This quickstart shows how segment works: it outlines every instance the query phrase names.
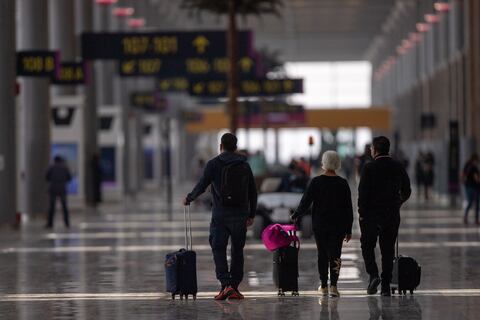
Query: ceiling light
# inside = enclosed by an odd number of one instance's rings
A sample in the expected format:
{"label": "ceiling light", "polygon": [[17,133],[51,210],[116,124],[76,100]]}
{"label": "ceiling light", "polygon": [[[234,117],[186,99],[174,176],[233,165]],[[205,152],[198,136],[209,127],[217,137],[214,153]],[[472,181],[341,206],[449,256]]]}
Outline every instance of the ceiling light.
{"label": "ceiling light", "polygon": [[446,12],[450,11],[451,7],[449,3],[445,2],[438,2],[434,4],[435,11],[436,10],[440,12]]}
{"label": "ceiling light", "polygon": [[133,15],[135,11],[134,8],[130,7],[118,7],[113,9],[113,14],[118,17],[129,17]]}
{"label": "ceiling light", "polygon": [[422,41],[422,35],[420,33],[416,32],[411,32],[409,35],[409,39],[412,44],[419,43]]}
{"label": "ceiling light", "polygon": [[118,2],[118,0],[96,0],[96,3],[100,5],[110,5],[114,4]]}
{"label": "ceiling light", "polygon": [[440,20],[440,16],[435,14],[426,14],[425,17],[425,21],[431,24],[438,23]]}
{"label": "ceiling light", "polygon": [[430,25],[427,23],[417,23],[416,26],[418,32],[423,33],[428,32],[430,29]]}
{"label": "ceiling light", "polygon": [[128,22],[128,26],[132,28],[141,28],[145,27],[146,24],[146,20],[143,18],[129,18],[127,24]]}
{"label": "ceiling light", "polygon": [[402,40],[401,44],[401,48],[403,48],[404,52],[405,53],[406,53],[414,46],[413,42],[408,39],[403,39],[405,40]]}

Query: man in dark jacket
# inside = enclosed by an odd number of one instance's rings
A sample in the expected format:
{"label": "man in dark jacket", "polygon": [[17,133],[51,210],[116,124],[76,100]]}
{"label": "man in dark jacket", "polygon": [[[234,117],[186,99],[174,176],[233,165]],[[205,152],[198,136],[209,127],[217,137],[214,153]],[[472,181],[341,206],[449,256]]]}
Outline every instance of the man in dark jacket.
{"label": "man in dark jacket", "polygon": [[[220,148],[221,154],[207,163],[202,177],[191,193],[187,195],[184,204],[188,205],[202,194],[210,184],[213,202],[209,241],[212,249],[216,270],[216,275],[222,286],[220,292],[215,298],[216,300],[235,299],[243,299],[243,295],[239,292],[238,287],[243,278],[244,259],[243,250],[245,244],[247,227],[252,226],[255,215],[257,203],[257,193],[254,178],[246,157],[236,152],[237,148],[237,139],[233,134],[227,133],[222,136]],[[227,249],[229,238],[231,242],[231,264],[229,270],[227,259]],[[243,200],[239,203],[232,203],[227,191],[231,191],[235,199],[238,195]],[[234,171],[241,174],[234,178],[227,179],[233,176]]]}
{"label": "man in dark jacket", "polygon": [[54,164],[49,168],[46,175],[46,179],[49,184],[50,204],[48,217],[47,228],[52,228],[53,226],[55,210],[56,199],[60,197],[61,204],[63,209],[64,219],[65,226],[68,228],[70,224],[69,223],[69,214],[67,204],[67,186],[68,182],[72,179],[70,172],[68,168],[64,163],[63,159],[59,156],[55,156],[54,160]]}
{"label": "man in dark jacket", "polygon": [[[393,262],[395,251],[395,244],[400,223],[400,207],[410,196],[411,190],[409,177],[401,164],[395,161],[389,156],[390,144],[388,138],[381,136],[373,139],[372,154],[374,161],[366,164],[362,173],[359,188],[359,197],[358,201],[362,252],[367,272],[370,276],[370,282],[367,290],[368,294],[375,294],[381,281],[382,285],[381,295],[390,296],[390,284],[392,277]],[[375,258],[375,248],[378,238],[382,257],[382,276],[380,281],[378,269]]]}

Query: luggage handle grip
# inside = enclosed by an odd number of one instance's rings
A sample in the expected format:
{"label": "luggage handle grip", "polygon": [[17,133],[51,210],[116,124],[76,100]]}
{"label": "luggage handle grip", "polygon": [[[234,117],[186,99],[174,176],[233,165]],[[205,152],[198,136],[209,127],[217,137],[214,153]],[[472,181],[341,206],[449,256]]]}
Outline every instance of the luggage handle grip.
{"label": "luggage handle grip", "polygon": [[186,250],[194,251],[193,250],[193,242],[192,229],[191,216],[190,209],[190,205],[186,205],[184,208],[184,212],[185,232],[185,244]]}
{"label": "luggage handle grip", "polygon": [[298,249],[300,249],[300,242],[296,232],[296,230],[291,230],[290,232],[289,230],[289,235],[295,240],[291,241],[293,242],[293,246]]}

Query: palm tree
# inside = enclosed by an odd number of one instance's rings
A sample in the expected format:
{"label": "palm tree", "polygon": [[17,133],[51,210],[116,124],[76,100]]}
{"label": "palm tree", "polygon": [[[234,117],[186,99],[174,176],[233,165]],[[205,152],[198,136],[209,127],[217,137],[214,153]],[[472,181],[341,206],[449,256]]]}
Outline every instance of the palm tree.
{"label": "palm tree", "polygon": [[237,14],[244,16],[253,15],[260,16],[264,14],[279,14],[279,8],[283,5],[283,0],[183,0],[182,7],[188,10],[195,11],[208,11],[220,15],[228,15],[228,39],[227,46],[228,56],[230,63],[230,68],[228,76],[228,109],[230,116],[230,132],[236,133],[238,126],[238,103],[237,99],[239,94],[238,71],[237,65],[238,57],[238,50],[237,27],[236,18]]}

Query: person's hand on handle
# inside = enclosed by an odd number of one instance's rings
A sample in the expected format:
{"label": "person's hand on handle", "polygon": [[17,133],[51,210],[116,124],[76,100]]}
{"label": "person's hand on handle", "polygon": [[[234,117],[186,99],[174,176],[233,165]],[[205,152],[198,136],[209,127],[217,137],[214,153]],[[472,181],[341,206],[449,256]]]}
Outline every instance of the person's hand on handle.
{"label": "person's hand on handle", "polygon": [[185,197],[182,202],[184,206],[189,206],[190,205],[190,201]]}
{"label": "person's hand on handle", "polygon": [[297,216],[295,211],[292,211],[290,217],[290,218],[294,225],[297,225],[298,221],[298,216]]}
{"label": "person's hand on handle", "polygon": [[344,241],[348,243],[351,239],[352,237],[352,235],[350,234],[346,234],[345,237]]}
{"label": "person's hand on handle", "polygon": [[248,227],[252,226],[254,222],[254,218],[248,218],[246,221],[246,226]]}

